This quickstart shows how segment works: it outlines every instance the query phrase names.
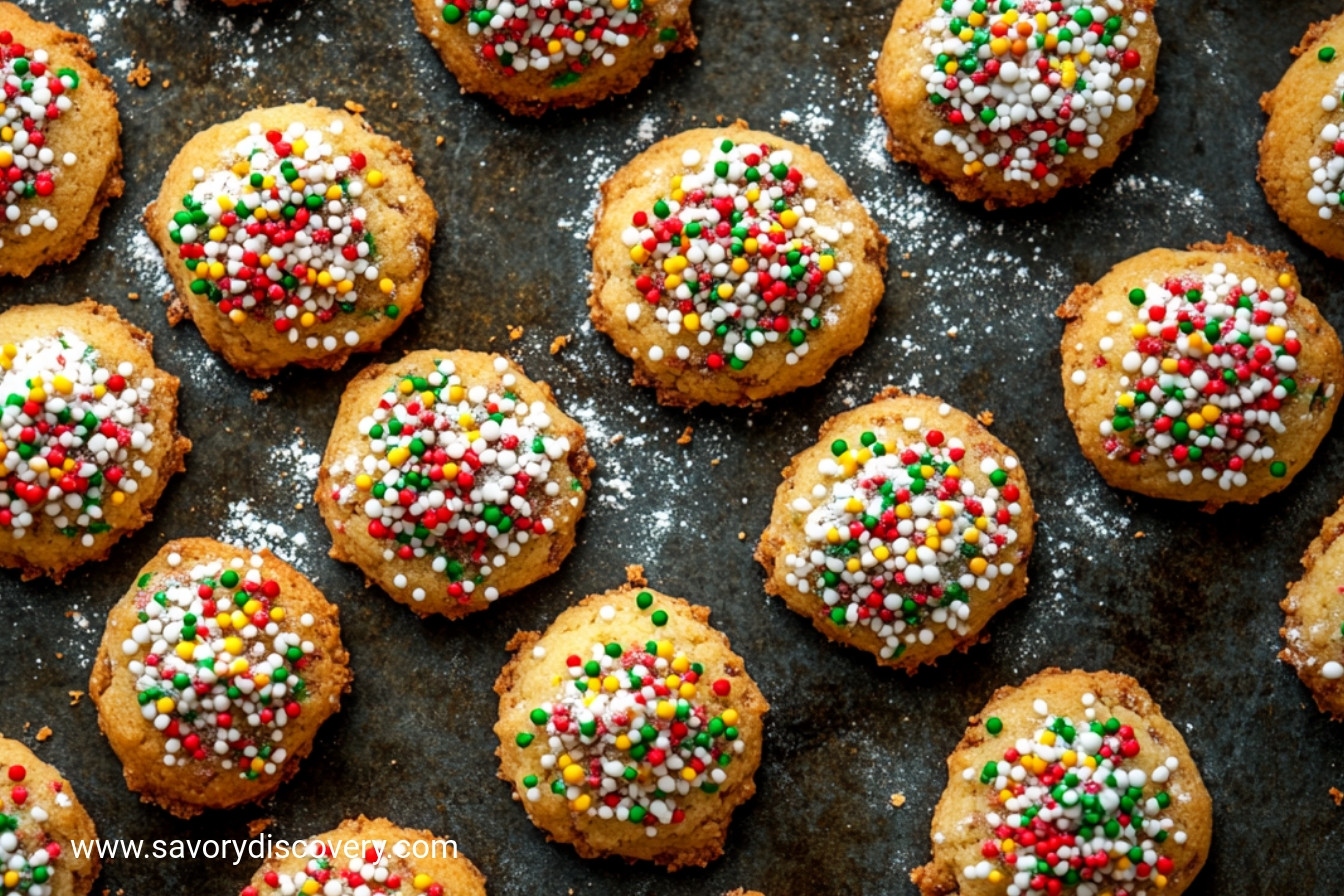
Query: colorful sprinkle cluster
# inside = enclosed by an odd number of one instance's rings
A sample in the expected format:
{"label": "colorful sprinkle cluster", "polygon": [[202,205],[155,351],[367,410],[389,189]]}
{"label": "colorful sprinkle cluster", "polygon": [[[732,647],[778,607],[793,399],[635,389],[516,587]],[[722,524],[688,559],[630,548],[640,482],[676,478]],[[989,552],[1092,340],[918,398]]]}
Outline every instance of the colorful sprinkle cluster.
{"label": "colorful sprinkle cluster", "polygon": [[[1066,888],[1080,896],[1154,896],[1166,886],[1175,864],[1161,849],[1170,840],[1182,845],[1187,839],[1166,813],[1173,800],[1165,786],[1180,764],[1174,755],[1157,764],[1150,776],[1136,765],[1142,749],[1133,729],[1113,716],[1100,721],[1096,696],[1088,692],[1081,697],[1086,723],[1080,727],[1067,717],[1052,715],[1045,700],[1035,700],[1034,712],[1046,720],[1030,739],[1018,739],[1004,751],[1002,761],[989,761],[978,773],[978,781],[990,789],[990,809],[984,817],[994,834],[981,843],[982,862],[963,868],[965,878],[1006,884],[1009,896],[1057,896]],[[995,738],[1004,730],[1001,720],[992,717],[984,724]],[[966,768],[963,780],[977,781],[977,769]]]}
{"label": "colorful sprinkle cluster", "polygon": [[[1285,477],[1288,465],[1276,459],[1270,437],[1287,430],[1279,411],[1299,393],[1295,375],[1302,343],[1287,318],[1296,296],[1290,275],[1282,274],[1275,285],[1262,285],[1252,278],[1241,278],[1219,263],[1208,275],[1184,275],[1131,290],[1128,296],[1137,317],[1129,330],[1135,346],[1122,357],[1122,388],[1110,417],[1101,422],[1100,433],[1109,456],[1135,465],[1154,458],[1165,464],[1172,483],[1216,482],[1224,490],[1245,486],[1249,467],[1266,462],[1271,476]],[[1333,385],[1309,397],[1313,404],[1333,398]],[[1105,336],[1098,347],[1106,353],[1115,341]],[[1072,374],[1076,386],[1086,382],[1085,371]],[[1107,361],[1099,354],[1096,364],[1104,367]],[[1113,322],[1120,323],[1123,317],[1114,312]]]}
{"label": "colorful sprinkle cluster", "polygon": [[[0,226],[13,225],[18,236],[26,237],[36,230],[54,231],[58,225],[57,218],[46,208],[36,208],[26,221],[22,221],[21,201],[51,196],[57,188],[56,152],[47,143],[47,127],[73,107],[69,93],[79,88],[79,74],[70,68],[50,69],[46,51],[17,44],[9,31],[0,30],[0,114]],[[77,155],[67,151],[59,159],[66,168],[76,165]]]}
{"label": "colorful sprinkle cluster", "polygon": [[20,539],[46,519],[63,534],[90,548],[98,535],[112,529],[105,519],[105,504],[120,505],[137,492],[141,482],[157,473],[144,459],[153,448],[155,433],[149,410],[155,384],[151,378],[135,379],[133,364],[125,361],[110,369],[101,365],[99,352],[76,335],[63,329],[56,335],[0,345],[0,442],[0,528]]}
{"label": "colorful sprinkle cluster", "polygon": [[[655,837],[663,826],[681,824],[686,812],[678,804],[694,791],[714,795],[727,779],[726,767],[747,747],[739,729],[739,712],[730,706],[717,713],[698,694],[710,690],[713,704],[728,703],[734,686],[726,677],[707,682],[704,667],[676,648],[670,639],[654,639],[640,645],[594,643],[587,658],[574,653],[565,660],[565,673],[552,679],[559,689],[557,697],[530,710],[530,727],[516,734],[516,744],[522,748],[539,747],[539,773],[523,777],[528,801],[540,802],[546,791],[567,801],[571,812],[644,826],[646,836]],[[667,611],[654,608],[653,594],[643,590],[633,597],[637,607],[657,630],[668,623]],[[599,611],[603,620],[615,619],[616,609],[608,604]]]}
{"label": "colorful sprinkle cluster", "polygon": [[[1319,217],[1326,220],[1332,219],[1344,198],[1344,129],[1341,121],[1333,120],[1322,127],[1318,139],[1324,146],[1309,159],[1312,183],[1307,196],[1309,202],[1318,208]],[[1321,108],[1328,114],[1336,112],[1344,101],[1344,71],[1336,77],[1331,93],[1321,99]],[[1321,63],[1332,63],[1336,57],[1334,47],[1324,47],[1317,53]]]}
{"label": "colorful sprinkle cluster", "polygon": [[810,495],[795,498],[790,509],[802,518],[808,552],[785,555],[786,583],[802,593],[814,593],[824,602],[829,619],[837,626],[868,626],[883,640],[880,657],[899,658],[910,645],[931,643],[940,627],[964,636],[973,593],[988,591],[998,578],[1011,575],[1015,568],[1010,549],[1017,542],[1022,511],[1019,486],[1009,481],[1009,472],[1018,466],[1015,456],[981,458],[977,469],[989,483],[981,488],[963,469],[967,451],[962,442],[913,418],[904,421],[904,432],[894,437],[882,432],[864,431],[857,446],[837,439],[817,468],[823,480]]}
{"label": "colorful sprinkle cluster", "polygon": [[[469,35],[479,41],[478,51],[482,58],[496,65],[501,76],[509,77],[530,71],[555,73],[550,86],[561,88],[578,82],[585,71],[598,66],[615,66],[620,52],[631,44],[644,40],[653,26],[653,0],[455,0],[435,0],[443,20],[452,26],[464,22]],[[658,57],[665,51],[663,45],[675,42],[679,34],[675,28],[660,29],[653,53]]]}
{"label": "colorful sprinkle cluster", "polygon": [[[398,375],[390,385],[376,408],[359,422],[358,432],[367,439],[367,453],[338,461],[331,472],[337,483],[332,499],[364,514],[369,535],[385,543],[386,562],[432,559],[432,568],[448,578],[447,595],[464,605],[470,604],[479,587],[488,602],[497,599],[499,591],[486,583],[493,570],[503,567],[530,539],[548,534],[555,528],[545,506],[583,487],[562,462],[572,448],[567,437],[551,435],[552,421],[543,402],[522,401],[514,391],[517,380],[504,357],[494,359],[498,388],[466,383],[451,360],[441,360],[428,376]],[[424,588],[415,587],[411,596],[418,602],[427,598]],[[396,576],[396,588],[408,587],[405,574]]]}
{"label": "colorful sprinkle cluster", "polygon": [[382,849],[371,845],[365,847],[364,856],[357,858],[347,858],[343,869],[329,845],[316,841],[307,841],[304,854],[318,853],[309,859],[302,870],[290,873],[267,869],[261,874],[263,888],[251,883],[241,890],[240,896],[268,896],[275,893],[284,896],[376,896],[380,894],[414,893],[418,896],[451,896],[443,885],[428,874],[393,867],[393,856],[388,844],[381,844]]}
{"label": "colorful sprinkle cluster", "polygon": [[[684,331],[704,351],[695,357],[689,344],[675,349],[677,363],[693,363],[713,371],[726,367],[742,371],[760,348],[782,342],[788,346],[787,363],[793,365],[808,353],[808,336],[826,323],[826,306],[842,293],[853,270],[853,263],[839,259],[834,247],[854,229],[848,221],[837,228],[823,225],[814,218],[818,201],[808,195],[817,182],[794,166],[791,150],[725,139],[715,143],[707,157],[688,149],[681,160],[686,173],[672,177],[669,195],[656,201],[651,211],[638,211],[621,237],[637,270],[635,285],[641,299],[627,304],[627,318],[633,325],[648,311],[673,337]],[[662,347],[650,346],[647,358],[657,363],[665,359]]]}
{"label": "colorful sprinkle cluster", "polygon": [[932,61],[921,68],[929,103],[948,124],[934,135],[935,146],[952,146],[963,158],[965,176],[974,177],[997,169],[1005,180],[1035,187],[1060,183],[1053,169],[1075,152],[1093,160],[1106,140],[1107,122],[1115,112],[1128,113],[1147,86],[1145,80],[1133,73],[1142,64],[1141,54],[1130,46],[1149,14],[1122,0],[943,0],[925,27],[925,47]]}
{"label": "colorful sprinkle cluster", "polygon": [[[360,334],[353,327],[340,335],[319,333],[340,314],[366,313],[395,319],[402,312],[395,303],[397,285],[380,271],[375,237],[366,227],[367,210],[360,202],[366,191],[386,184],[385,173],[370,167],[363,153],[337,154],[324,132],[295,123],[283,132],[251,124],[248,136],[233,149],[234,165],[213,171],[197,167],[193,172],[195,186],[182,199],[182,209],[175,213],[169,233],[186,268],[194,275],[190,291],[207,297],[236,325],[250,318],[270,322],[276,331],[311,350],[335,351],[360,345]],[[377,296],[376,306],[359,307],[362,282]],[[332,136],[344,132],[342,121],[327,126]]]}
{"label": "colorful sprinkle cluster", "polygon": [[[43,828],[50,815],[25,783],[29,776],[24,765],[14,764],[5,769],[8,785],[7,800],[0,799],[0,891],[9,896],[54,896],[53,883],[54,870],[63,849]],[[49,784],[54,800],[59,806],[68,806],[73,803],[59,780]]]}
{"label": "colorful sprinkle cluster", "polygon": [[136,606],[139,620],[122,646],[144,719],[163,735],[163,763],[169,767],[209,762],[251,781],[280,772],[289,752],[282,746],[286,724],[300,715],[307,690],[303,675],[316,656],[314,643],[297,633],[316,624],[311,614],[303,613],[295,627],[280,604],[281,584],[264,574],[262,556],[207,562],[186,569],[179,554],[170,554],[168,573],[144,573],[137,582]]}

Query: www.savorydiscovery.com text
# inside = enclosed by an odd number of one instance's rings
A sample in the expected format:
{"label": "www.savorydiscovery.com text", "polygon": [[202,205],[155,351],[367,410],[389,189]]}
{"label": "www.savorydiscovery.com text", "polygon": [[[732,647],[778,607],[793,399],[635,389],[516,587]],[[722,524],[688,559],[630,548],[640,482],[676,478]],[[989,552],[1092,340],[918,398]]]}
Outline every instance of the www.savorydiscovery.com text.
{"label": "www.savorydiscovery.com text", "polygon": [[268,857],[280,861],[293,857],[357,860],[376,864],[389,856],[401,859],[457,858],[457,843],[449,839],[420,839],[408,840],[315,838],[298,840],[278,838],[264,833],[251,839],[180,838],[140,839],[130,838],[75,840],[70,845],[75,858],[97,857],[101,860],[229,860],[236,866],[246,861],[261,861]]}

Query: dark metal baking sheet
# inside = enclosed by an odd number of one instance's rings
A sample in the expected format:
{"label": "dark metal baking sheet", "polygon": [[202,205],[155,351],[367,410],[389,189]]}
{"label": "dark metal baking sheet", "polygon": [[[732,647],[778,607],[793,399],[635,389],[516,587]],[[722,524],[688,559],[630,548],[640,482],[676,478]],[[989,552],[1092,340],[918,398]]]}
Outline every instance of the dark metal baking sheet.
{"label": "dark metal baking sheet", "polygon": [[[1344,324],[1344,273],[1277,223],[1254,182],[1260,94],[1275,85],[1307,24],[1339,11],[1336,1],[1163,0],[1159,111],[1113,171],[1039,209],[993,215],[960,203],[886,160],[867,87],[894,0],[696,0],[700,50],[662,63],[637,92],[589,111],[515,121],[484,100],[462,97],[415,26],[406,0],[290,0],[230,11],[208,0],[36,0],[31,12],[89,33],[121,95],[128,193],[105,214],[102,235],[75,263],[0,282],[0,304],[97,298],[154,333],[160,364],[184,377],[182,427],[197,445],[150,526],[60,587],[0,575],[0,731],[23,739],[72,779],[104,838],[245,837],[247,821],[270,816],[274,836],[308,836],[362,811],[451,836],[486,873],[492,894],[716,894],[741,885],[779,894],[913,894],[906,873],[928,857],[930,812],[945,782],[944,758],[990,692],[1049,665],[1106,667],[1138,676],[1186,736],[1216,802],[1214,851],[1191,894],[1344,893],[1344,816],[1327,791],[1344,785],[1344,728],[1319,714],[1293,673],[1276,661],[1282,592],[1320,521],[1344,491],[1344,440],[1333,434],[1291,488],[1255,508],[1229,508],[1216,515],[1109,491],[1081,457],[1062,409],[1055,307],[1075,284],[1142,250],[1236,233],[1291,253],[1306,290],[1337,325]],[[405,325],[383,357],[423,347],[499,349],[518,359],[589,426],[599,470],[577,549],[558,575],[464,622],[420,621],[324,554],[329,540],[310,498],[312,476],[343,386],[354,373],[287,372],[262,387],[222,366],[189,325],[169,330],[158,296],[167,284],[138,220],[175,151],[196,130],[256,106],[308,99],[361,102],[374,126],[409,145],[442,216],[424,311]],[[584,240],[598,182],[650,141],[720,116],[742,119],[820,148],[870,206],[892,241],[888,295],[868,343],[820,385],[755,411],[670,411],[628,384],[629,364],[586,324]],[[573,599],[620,583],[627,563],[643,563],[657,587],[708,605],[772,703],[758,794],[737,814],[721,861],[677,874],[577,858],[569,847],[547,844],[495,776],[492,685],[514,630],[542,627]],[[866,655],[832,646],[763,590],[752,547],[767,519],[780,468],[827,417],[891,384],[929,391],[971,412],[993,410],[994,432],[1022,455],[1041,516],[1030,594],[992,622],[990,642],[911,678],[878,669]],[[298,563],[339,605],[357,679],[344,710],[324,727],[300,774],[266,805],[180,822],[128,793],[87,698],[79,702],[107,610],[165,539],[203,533],[269,544]],[[238,892],[255,863],[108,860],[99,888],[118,894]],[[133,88],[125,76],[142,59],[154,73],[151,87]],[[573,336],[557,355],[547,349],[559,335]]]}

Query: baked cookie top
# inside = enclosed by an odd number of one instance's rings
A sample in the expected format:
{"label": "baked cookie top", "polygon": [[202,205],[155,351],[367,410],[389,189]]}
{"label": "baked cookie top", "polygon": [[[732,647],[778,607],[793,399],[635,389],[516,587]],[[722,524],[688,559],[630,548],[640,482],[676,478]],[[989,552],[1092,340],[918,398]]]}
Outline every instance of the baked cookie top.
{"label": "baked cookie top", "polygon": [[112,611],[89,689],[100,710],[100,723],[126,768],[128,784],[178,814],[189,816],[205,808],[223,808],[265,796],[295,771],[297,760],[308,752],[317,727],[337,709],[350,680],[334,608],[307,580],[268,552],[256,553],[203,538],[171,541],[141,573],[130,591]]}
{"label": "baked cookie top", "polygon": [[1035,516],[1017,456],[969,417],[937,399],[903,395],[892,390],[866,406],[838,415],[822,427],[822,442],[793,458],[777,495],[770,526],[763,535],[758,557],[768,570],[767,590],[785,597],[793,608],[809,616],[823,633],[875,653],[882,663],[912,670],[957,647],[968,647],[993,612],[1025,592],[1025,564],[1032,545]]}
{"label": "baked cookie top", "polygon": [[1274,90],[1261,97],[1261,106],[1271,115],[1260,148],[1261,162],[1258,173],[1268,199],[1282,220],[1312,245],[1334,257],[1344,257],[1344,228],[1337,219],[1344,188],[1344,15],[1312,25],[1293,52],[1298,58]]}
{"label": "baked cookie top", "polygon": [[0,182],[0,274],[27,276],[41,264],[74,258],[98,230],[98,217],[107,202],[121,194],[119,126],[115,94],[108,79],[91,66],[95,55],[86,38],[34,20],[14,4],[0,3]]}
{"label": "baked cookie top", "polygon": [[429,831],[401,828],[384,819],[359,818],[345,820],[334,830],[306,839],[300,856],[292,850],[282,855],[273,849],[272,854],[241,891],[240,896],[364,896],[375,894],[391,896],[486,896],[485,879],[471,861],[457,853],[455,842],[439,838]]}
{"label": "baked cookie top", "polygon": [[686,132],[657,144],[602,186],[605,200],[593,238],[595,265],[593,316],[600,329],[609,332],[665,403],[745,403],[819,381],[832,362],[862,342],[881,294],[886,241],[844,183],[815,153],[767,134],[735,128]]}
{"label": "baked cookie top", "polygon": [[1024,896],[1108,893],[1141,896],[1184,892],[1207,857],[1212,817],[1209,796],[1181,736],[1137,682],[1125,675],[1049,669],[1027,680],[1020,688],[1002,688],[973,722],[956,751],[948,758],[949,782],[932,820],[934,862],[911,875],[925,896],[989,896],[1013,888]]}
{"label": "baked cookie top", "polygon": [[1320,533],[1302,557],[1303,575],[1299,581],[1289,584],[1288,593],[1280,605],[1285,613],[1285,621],[1280,633],[1286,643],[1279,657],[1294,667],[1299,677],[1311,690],[1319,708],[1337,720],[1344,720],[1344,589],[1344,543],[1338,540],[1344,529],[1344,501],[1341,507],[1323,521]]}
{"label": "baked cookie top", "polygon": [[318,497],[337,544],[336,555],[357,562],[395,597],[418,610],[457,616],[480,608],[554,570],[573,543],[573,530],[585,502],[589,467],[582,429],[556,407],[548,389],[527,379],[520,368],[504,358],[475,352],[416,352],[391,365],[372,367],[353,382],[344,398],[319,481]]}
{"label": "baked cookie top", "polygon": [[1153,79],[1159,43],[1150,0],[1067,0],[1058,3],[1045,0],[906,0],[898,10],[879,63],[876,87],[882,110],[892,130],[892,148],[897,157],[917,164],[926,178],[944,179],[959,198],[1018,205],[1049,198],[1061,188],[1086,181],[1097,169],[1110,165],[1155,104]]}
{"label": "baked cookie top", "polygon": [[1085,451],[1112,483],[1152,495],[1220,504],[1229,501],[1252,501],[1282,487],[1310,457],[1333,418],[1339,381],[1344,368],[1337,337],[1310,302],[1299,295],[1300,283],[1284,258],[1235,240],[1222,245],[1200,244],[1188,252],[1155,250],[1120,264],[1095,286],[1080,287],[1059,312],[1074,320],[1065,331],[1063,348],[1066,401]]}
{"label": "baked cookie top", "polygon": [[463,91],[484,93],[515,114],[538,115],[554,107],[591,105],[607,97],[632,90],[657,61],[670,53],[696,46],[690,15],[691,0],[571,0],[561,3],[550,0],[413,0],[417,22],[457,78]]}
{"label": "baked cookie top", "polygon": [[613,853],[673,865],[702,864],[720,854],[729,814],[755,790],[751,779],[760,758],[761,716],[769,708],[722,635],[707,626],[708,611],[644,587],[628,587],[589,597],[561,615],[544,634],[521,633],[511,646],[518,651],[495,684],[500,700],[501,777],[512,784],[535,822],[557,839],[575,844],[583,856]]}
{"label": "baked cookie top", "polygon": [[0,315],[0,442],[0,562],[24,569],[26,577],[45,573],[57,578],[84,561],[103,556],[117,538],[143,524],[171,474],[179,471],[190,443],[175,433],[178,379],[158,369],[150,352],[151,337],[121,320],[114,310],[88,301],[70,306],[16,306]]}
{"label": "baked cookie top", "polygon": [[[0,737],[0,831],[0,885],[5,893],[23,893],[29,896],[83,896],[89,892],[99,871],[96,844],[97,837],[92,820],[76,797],[70,783],[55,769],[41,760],[20,742]],[[80,854],[72,848],[72,843],[80,843]],[[92,849],[92,858],[85,852]]]}
{"label": "baked cookie top", "polygon": [[288,363],[338,368],[353,351],[374,350],[419,305],[437,216],[412,169],[410,153],[350,114],[306,104],[258,110],[196,135],[178,155],[147,218],[150,231],[163,250],[180,295],[209,343],[236,367],[254,375],[269,375]]}

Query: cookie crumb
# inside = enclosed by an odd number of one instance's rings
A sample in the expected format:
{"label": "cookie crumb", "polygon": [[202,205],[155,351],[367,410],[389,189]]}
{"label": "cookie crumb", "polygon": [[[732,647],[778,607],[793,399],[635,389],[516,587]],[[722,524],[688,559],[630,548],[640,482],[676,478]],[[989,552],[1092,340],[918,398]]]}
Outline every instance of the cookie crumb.
{"label": "cookie crumb", "polygon": [[1146,537],[1146,532],[1141,530],[1135,532],[1133,537],[1136,539],[1141,539]]}
{"label": "cookie crumb", "polygon": [[555,355],[567,345],[572,337],[568,334],[555,337],[550,345],[549,351],[551,355]]}
{"label": "cookie crumb", "polygon": [[346,100],[343,105],[346,110],[354,114],[358,115],[362,114],[366,111],[366,107],[359,103],[352,100]]}
{"label": "cookie crumb", "polygon": [[900,808],[906,803],[906,796],[902,793],[895,793],[890,796],[890,803],[893,808]]}
{"label": "cookie crumb", "polygon": [[739,531],[738,536],[738,541],[745,541],[746,537],[746,531]]}
{"label": "cookie crumb", "polygon": [[69,706],[73,707],[78,706],[85,693],[84,691],[76,690],[72,690],[67,692],[70,699]]}
{"label": "cookie crumb", "polygon": [[166,90],[171,86],[171,82],[168,78],[162,81],[162,88]]}
{"label": "cookie crumb", "polygon": [[986,426],[992,425],[995,418],[993,412],[986,410],[982,410],[976,417],[977,421]]}
{"label": "cookie crumb", "polygon": [[647,585],[647,580],[644,574],[644,568],[642,565],[635,564],[626,566],[626,575],[628,584],[635,587],[643,587]]}
{"label": "cookie crumb", "polygon": [[687,426],[682,434],[676,440],[678,445],[688,445],[692,443],[693,427]]}
{"label": "cookie crumb", "polygon": [[436,137],[435,143],[436,147],[442,147],[446,141],[444,137],[440,135]]}
{"label": "cookie crumb", "polygon": [[259,402],[267,400],[270,396],[270,393],[264,389],[255,389],[250,392],[251,399],[255,402]]}
{"label": "cookie crumb", "polygon": [[140,298],[140,294],[137,292],[129,292],[128,295],[128,300],[133,301],[138,301]]}
{"label": "cookie crumb", "polygon": [[48,726],[44,726],[35,734],[35,739],[39,742],[44,742],[52,737],[53,733],[51,728]]}
{"label": "cookie crumb", "polygon": [[152,80],[152,73],[144,60],[140,60],[136,67],[130,71],[127,77],[127,82],[132,84],[140,88],[148,87]]}
{"label": "cookie crumb", "polygon": [[247,823],[248,832],[250,837],[255,838],[273,824],[275,819],[268,817],[252,820]]}
{"label": "cookie crumb", "polygon": [[1335,787],[1331,787],[1329,793],[1336,806],[1344,805],[1344,792]]}
{"label": "cookie crumb", "polygon": [[609,443],[614,446],[619,444],[625,440],[626,436],[622,433],[618,433],[610,438]]}
{"label": "cookie crumb", "polygon": [[516,326],[511,326],[509,329],[509,337],[511,341],[516,341],[522,338],[525,329],[520,325]]}
{"label": "cookie crumb", "polygon": [[711,459],[710,465],[713,467],[717,467],[721,463],[721,459],[717,458]]}

